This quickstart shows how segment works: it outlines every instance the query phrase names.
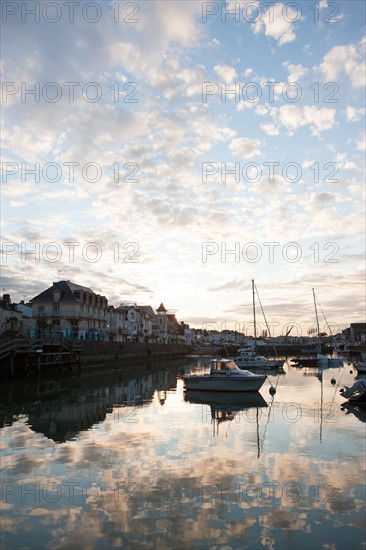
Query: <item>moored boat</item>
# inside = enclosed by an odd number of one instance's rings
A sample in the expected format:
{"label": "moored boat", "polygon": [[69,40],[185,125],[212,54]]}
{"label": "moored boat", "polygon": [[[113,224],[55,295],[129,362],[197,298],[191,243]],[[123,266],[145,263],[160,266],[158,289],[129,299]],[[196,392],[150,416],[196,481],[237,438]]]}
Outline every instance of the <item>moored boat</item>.
{"label": "moored boat", "polygon": [[366,403],[366,378],[360,378],[350,387],[346,386],[340,390],[340,394],[345,398],[351,403]]}
{"label": "moored boat", "polygon": [[283,366],[284,361],[278,360],[270,360],[263,356],[254,354],[252,355],[242,354],[237,357],[233,358],[233,360],[238,367],[246,369],[265,368],[275,368]]}
{"label": "moored boat", "polygon": [[343,360],[339,358],[332,358],[322,354],[318,354],[314,357],[299,357],[291,359],[292,365],[296,367],[338,367],[342,366]]}
{"label": "moored boat", "polygon": [[265,374],[255,374],[245,370],[240,369],[234,362],[228,359],[215,359],[211,361],[210,369],[210,373],[204,374],[189,374],[184,376],[184,390],[222,391],[229,392],[254,392],[259,391],[267,377]]}
{"label": "moored boat", "polygon": [[366,373],[366,361],[355,362],[355,366],[358,372],[362,373]]}

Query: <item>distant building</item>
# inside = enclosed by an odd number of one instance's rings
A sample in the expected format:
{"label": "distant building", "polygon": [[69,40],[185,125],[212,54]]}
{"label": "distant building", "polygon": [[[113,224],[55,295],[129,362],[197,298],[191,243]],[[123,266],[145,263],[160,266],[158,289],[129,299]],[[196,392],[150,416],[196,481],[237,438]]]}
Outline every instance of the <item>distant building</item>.
{"label": "distant building", "polygon": [[168,343],[168,324],[167,311],[162,302],[156,311],[157,315],[156,315],[153,327],[153,331],[156,335],[158,343]]}
{"label": "distant building", "polygon": [[58,281],[31,300],[33,317],[36,323],[38,336],[55,333],[63,334],[66,338],[72,338],[99,340],[106,340],[108,336],[108,328],[109,314],[107,297],[94,293],[90,288],[67,281]]}
{"label": "distant building", "polygon": [[10,296],[10,294],[4,294],[0,302],[0,334],[9,333],[19,333],[21,330],[22,320],[23,316],[21,312],[17,310],[16,304],[12,303]]}
{"label": "distant building", "polygon": [[351,323],[350,326],[349,337],[350,335],[350,341],[353,343],[366,343],[366,323]]}
{"label": "distant building", "polygon": [[145,342],[152,343],[156,342],[157,337],[153,331],[154,320],[156,317],[154,311],[150,305],[145,306],[137,306],[140,311],[141,319],[141,324],[142,340]]}

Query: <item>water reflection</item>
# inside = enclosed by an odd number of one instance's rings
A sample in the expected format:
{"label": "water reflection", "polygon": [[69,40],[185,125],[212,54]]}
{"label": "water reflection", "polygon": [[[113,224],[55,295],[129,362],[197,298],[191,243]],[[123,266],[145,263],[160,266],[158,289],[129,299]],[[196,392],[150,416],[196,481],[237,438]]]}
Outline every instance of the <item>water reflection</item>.
{"label": "water reflection", "polygon": [[1,432],[2,464],[2,543],[4,548],[90,548],[165,549],[296,548],[360,549],[364,543],[364,425],[355,414],[346,414],[337,387],[353,381],[352,373],[342,368],[322,371],[321,380],[286,366],[286,376],[272,375],[270,383],[277,388],[275,396],[268,393],[269,383],[259,394],[240,396],[184,394],[181,374],[197,368],[205,368],[205,360],[192,359],[163,366],[83,375],[76,379],[59,378],[40,384],[35,381],[3,388],[1,412],[4,426]]}
{"label": "water reflection", "polygon": [[119,416],[123,417],[123,410],[127,407],[140,407],[152,401],[155,392],[157,392],[160,404],[164,403],[168,392],[176,390],[177,376],[175,370],[166,369],[142,376],[136,377],[131,373],[121,376],[115,373],[109,373],[94,377],[82,377],[74,374],[71,378],[56,378],[43,381],[27,379],[24,383],[11,383],[7,392],[2,392],[1,425],[10,425],[20,417],[26,417],[28,426],[33,430],[42,434],[58,443],[74,439],[81,431],[90,429],[93,425],[105,421],[106,415],[115,409]]}
{"label": "water reflection", "polygon": [[[220,392],[186,391],[185,396],[185,401],[198,404],[205,405],[202,410],[202,418],[207,417],[209,410],[212,424],[212,436],[216,438],[219,434],[219,428],[222,423],[235,421],[240,422],[241,416],[245,414],[246,418],[251,419],[255,418],[257,426],[258,442],[258,453],[260,453],[259,428],[259,408],[268,406],[261,394],[257,392],[241,394],[235,394],[228,392]],[[228,436],[228,429],[224,435]]]}

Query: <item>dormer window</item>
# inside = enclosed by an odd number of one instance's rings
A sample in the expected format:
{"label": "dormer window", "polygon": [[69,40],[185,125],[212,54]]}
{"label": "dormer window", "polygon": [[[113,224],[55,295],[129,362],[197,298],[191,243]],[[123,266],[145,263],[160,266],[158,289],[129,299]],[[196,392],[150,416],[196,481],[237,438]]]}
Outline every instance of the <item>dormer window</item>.
{"label": "dormer window", "polygon": [[55,302],[59,302],[61,297],[61,291],[59,289],[55,289],[53,292],[53,301]]}

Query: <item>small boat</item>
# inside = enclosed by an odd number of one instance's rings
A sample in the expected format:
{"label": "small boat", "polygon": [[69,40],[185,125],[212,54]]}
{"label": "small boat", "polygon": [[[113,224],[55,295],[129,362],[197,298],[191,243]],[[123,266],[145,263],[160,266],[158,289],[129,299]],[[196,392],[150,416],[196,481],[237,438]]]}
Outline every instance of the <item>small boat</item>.
{"label": "small boat", "polygon": [[230,392],[252,392],[259,391],[267,377],[265,374],[254,374],[248,371],[240,369],[231,359],[213,359],[210,365],[210,373],[204,374],[188,374],[183,377],[185,390],[223,391]]}
{"label": "small boat", "polygon": [[346,386],[340,390],[340,394],[345,398],[351,403],[366,403],[366,378],[360,378],[350,387]]}
{"label": "small boat", "polygon": [[273,368],[282,367],[284,362],[279,360],[270,360],[263,356],[259,355],[250,355],[242,354],[237,357],[232,359],[239,368],[249,369],[260,368]]}
{"label": "small boat", "polygon": [[362,373],[366,373],[366,361],[355,362],[355,366],[358,372]]}

